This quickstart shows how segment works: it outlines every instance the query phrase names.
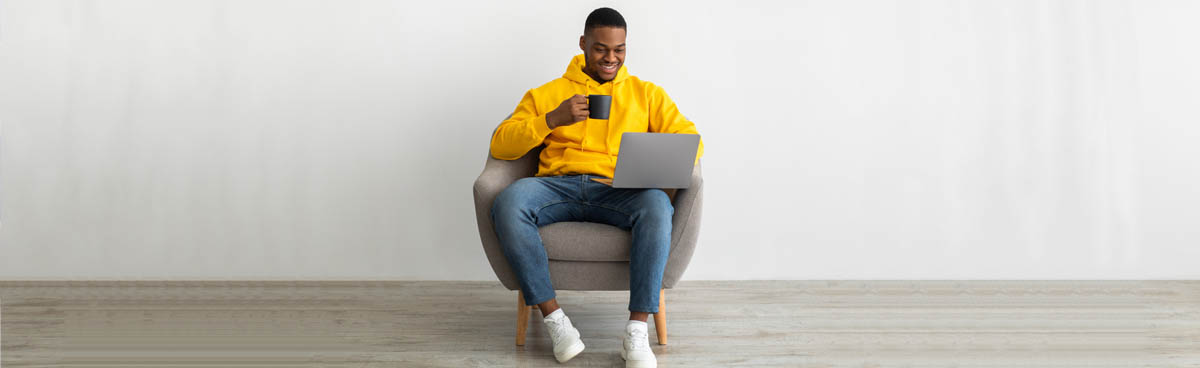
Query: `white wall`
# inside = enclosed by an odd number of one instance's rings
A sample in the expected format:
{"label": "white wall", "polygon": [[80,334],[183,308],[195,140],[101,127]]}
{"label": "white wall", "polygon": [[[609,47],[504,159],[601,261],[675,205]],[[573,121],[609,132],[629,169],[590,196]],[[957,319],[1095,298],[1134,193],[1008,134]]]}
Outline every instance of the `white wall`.
{"label": "white wall", "polygon": [[[664,86],[705,137],[706,215],[698,249],[686,279],[967,278],[971,279],[1200,278],[1200,51],[1194,39],[1200,32],[1200,1],[831,1],[808,2],[613,2],[630,23],[628,68],[636,75]],[[72,1],[10,0],[0,2],[0,279],[494,279],[479,246],[469,186],[482,167],[490,131],[526,91],[562,74],[588,12],[602,2],[386,1]]]}

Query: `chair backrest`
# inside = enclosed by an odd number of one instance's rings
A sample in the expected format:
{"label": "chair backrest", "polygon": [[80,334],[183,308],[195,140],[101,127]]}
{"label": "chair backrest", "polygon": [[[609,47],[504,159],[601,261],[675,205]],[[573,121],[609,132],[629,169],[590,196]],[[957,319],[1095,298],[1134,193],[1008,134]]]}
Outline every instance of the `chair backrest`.
{"label": "chair backrest", "polygon": [[[483,171],[474,183],[474,194],[477,222],[482,244],[486,255],[497,277],[507,289],[514,290],[519,288],[518,282],[502,251],[491,221],[490,210],[495,197],[513,182],[522,178],[536,175],[543,145],[532,149],[518,160],[499,160],[489,154]],[[698,162],[693,171],[691,184],[688,189],[680,190],[673,197],[675,212],[673,217],[672,242],[669,258],[663,276],[663,286],[669,288],[674,286],[679,280],[689,264],[696,246],[702,214],[703,180],[701,173],[701,167]],[[572,289],[589,288],[591,284],[582,285],[556,284],[556,287],[561,286]],[[628,268],[614,268],[624,275]],[[601,278],[593,274],[592,278]]]}

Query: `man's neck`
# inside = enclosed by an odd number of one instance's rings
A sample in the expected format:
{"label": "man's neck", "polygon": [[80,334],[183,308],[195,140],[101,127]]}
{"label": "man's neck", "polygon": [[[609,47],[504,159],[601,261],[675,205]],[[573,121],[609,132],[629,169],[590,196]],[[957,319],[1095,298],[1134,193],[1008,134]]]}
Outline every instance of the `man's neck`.
{"label": "man's neck", "polygon": [[598,74],[597,73],[596,75],[594,71],[588,71],[590,72],[586,72],[586,74],[601,85],[606,83],[610,81],[608,80],[603,80],[599,78]]}

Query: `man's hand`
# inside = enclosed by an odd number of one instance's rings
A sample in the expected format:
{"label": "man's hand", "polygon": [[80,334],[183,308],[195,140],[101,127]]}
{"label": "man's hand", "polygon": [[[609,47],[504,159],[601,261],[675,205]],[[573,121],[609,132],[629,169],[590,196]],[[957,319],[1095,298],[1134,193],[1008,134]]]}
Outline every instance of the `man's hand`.
{"label": "man's hand", "polygon": [[565,100],[555,109],[546,115],[547,126],[551,129],[574,124],[587,119],[589,115],[587,96],[577,94]]}

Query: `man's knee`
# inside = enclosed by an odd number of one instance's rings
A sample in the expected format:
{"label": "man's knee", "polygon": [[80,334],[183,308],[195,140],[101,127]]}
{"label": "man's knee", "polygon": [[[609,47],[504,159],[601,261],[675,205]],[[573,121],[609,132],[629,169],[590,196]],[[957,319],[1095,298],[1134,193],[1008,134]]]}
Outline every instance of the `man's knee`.
{"label": "man's knee", "polygon": [[669,197],[664,191],[656,189],[649,189],[640,194],[638,199],[641,215],[645,217],[669,221],[673,217],[674,209]]}
{"label": "man's knee", "polygon": [[491,209],[493,220],[500,218],[508,218],[520,215],[528,205],[526,201],[530,194],[540,186],[536,178],[530,177],[526,177],[518,180],[510,185],[497,196]]}

